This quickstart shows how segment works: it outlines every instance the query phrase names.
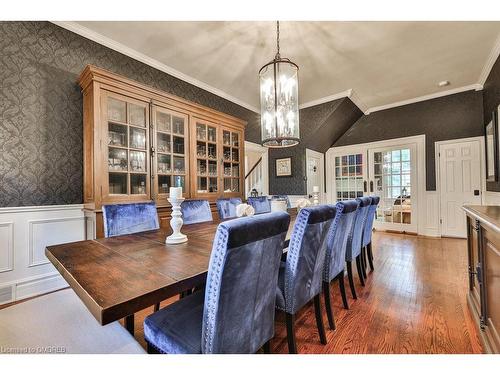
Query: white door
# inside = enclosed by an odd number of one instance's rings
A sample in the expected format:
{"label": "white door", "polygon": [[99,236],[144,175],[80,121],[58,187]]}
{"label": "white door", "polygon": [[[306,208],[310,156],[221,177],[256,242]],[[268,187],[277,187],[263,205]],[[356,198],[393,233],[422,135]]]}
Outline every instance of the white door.
{"label": "white door", "polygon": [[417,203],[416,162],[416,146],[412,144],[372,149],[368,150],[369,165],[368,170],[369,182],[369,186],[367,195],[376,195],[380,197],[380,202],[377,208],[377,214],[374,226],[378,229],[417,233],[417,215],[416,211]]}
{"label": "white door", "polygon": [[320,191],[319,198],[320,202],[324,202],[323,197],[324,193],[324,155],[321,153],[312,150],[306,149],[306,156],[307,178],[307,194],[311,199],[313,195],[313,187],[318,186]]}
{"label": "white door", "polygon": [[440,184],[439,188],[440,198],[441,226],[441,234],[444,236],[461,237],[466,237],[466,218],[461,206],[468,204],[481,205],[481,173],[480,150],[480,142],[476,139],[475,141],[441,144],[439,148],[439,174]]}

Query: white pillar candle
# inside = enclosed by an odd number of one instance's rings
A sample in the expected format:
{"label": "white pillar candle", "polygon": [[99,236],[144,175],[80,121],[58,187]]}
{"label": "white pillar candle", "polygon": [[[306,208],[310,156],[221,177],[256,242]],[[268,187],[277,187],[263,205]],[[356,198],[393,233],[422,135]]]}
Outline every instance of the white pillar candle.
{"label": "white pillar candle", "polygon": [[313,186],[313,192],[318,193],[319,193],[320,189],[319,191],[319,186]]}
{"label": "white pillar candle", "polygon": [[169,197],[173,199],[173,198],[178,199],[178,198],[182,198],[182,187],[170,187],[169,192]]}

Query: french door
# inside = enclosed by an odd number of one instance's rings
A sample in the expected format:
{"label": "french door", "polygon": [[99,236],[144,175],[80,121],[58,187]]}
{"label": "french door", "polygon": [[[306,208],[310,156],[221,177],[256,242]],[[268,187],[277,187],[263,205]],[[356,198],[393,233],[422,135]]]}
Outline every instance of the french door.
{"label": "french door", "polygon": [[417,197],[416,186],[416,144],[406,144],[387,147],[362,149],[356,152],[338,154],[334,156],[335,196],[335,201],[349,200],[364,196],[375,195],[381,197],[377,212],[376,220],[374,224],[377,229],[417,233],[416,201]]}
{"label": "french door", "polygon": [[416,148],[414,144],[403,145],[371,149],[368,150],[368,156],[369,164],[368,168],[369,186],[369,195],[376,195],[380,197],[375,224],[377,228],[385,230],[391,230],[417,233],[416,202]]}

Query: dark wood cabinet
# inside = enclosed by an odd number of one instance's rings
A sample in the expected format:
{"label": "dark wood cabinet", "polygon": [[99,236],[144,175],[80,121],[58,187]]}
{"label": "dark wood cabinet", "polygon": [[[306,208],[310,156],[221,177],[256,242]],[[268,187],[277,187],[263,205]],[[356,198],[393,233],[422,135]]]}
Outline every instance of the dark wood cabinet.
{"label": "dark wood cabinet", "polygon": [[500,206],[465,206],[464,209],[467,215],[469,288],[468,299],[469,308],[477,323],[485,352],[492,353],[500,353],[500,338],[499,334],[500,324]]}

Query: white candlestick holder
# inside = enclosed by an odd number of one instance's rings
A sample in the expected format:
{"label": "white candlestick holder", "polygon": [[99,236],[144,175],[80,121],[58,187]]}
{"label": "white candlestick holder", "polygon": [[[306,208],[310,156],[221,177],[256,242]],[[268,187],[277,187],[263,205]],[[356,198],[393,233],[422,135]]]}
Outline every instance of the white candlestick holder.
{"label": "white candlestick holder", "polygon": [[172,235],[167,237],[165,243],[168,244],[178,244],[186,242],[188,240],[186,235],[181,233],[181,228],[183,224],[182,214],[181,209],[181,203],[186,199],[182,198],[168,198],[168,200],[172,206],[172,218],[170,222],[170,225],[173,231]]}
{"label": "white candlestick holder", "polygon": [[319,192],[314,192],[312,193],[313,199],[313,205],[319,205]]}

